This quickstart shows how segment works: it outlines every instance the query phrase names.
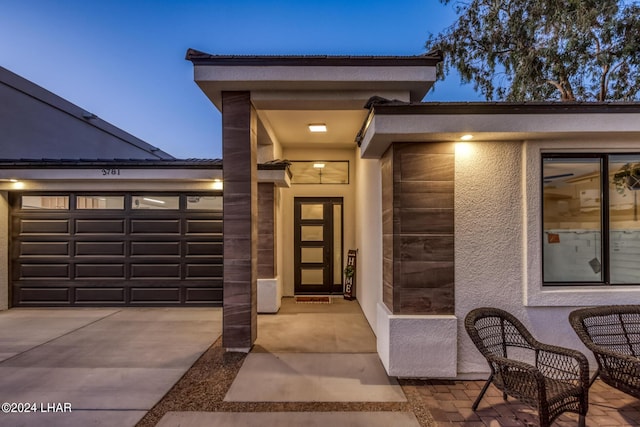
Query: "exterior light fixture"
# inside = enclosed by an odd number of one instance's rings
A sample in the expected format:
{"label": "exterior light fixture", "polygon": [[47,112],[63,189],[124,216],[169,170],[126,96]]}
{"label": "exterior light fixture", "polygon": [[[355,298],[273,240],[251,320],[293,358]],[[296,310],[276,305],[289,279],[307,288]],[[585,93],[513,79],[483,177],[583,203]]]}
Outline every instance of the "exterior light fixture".
{"label": "exterior light fixture", "polygon": [[9,179],[10,182],[15,183],[20,182],[16,179]]}
{"label": "exterior light fixture", "polygon": [[464,142],[459,142],[455,143],[455,153],[456,157],[465,158],[472,156],[473,152],[473,144],[468,143]]}
{"label": "exterior light fixture", "polygon": [[323,169],[325,166],[325,164],[323,163],[314,163],[313,166],[315,169]]}
{"label": "exterior light fixture", "polygon": [[468,141],[474,138],[472,134],[466,134],[464,135],[463,135],[459,138],[463,141]]}
{"label": "exterior light fixture", "polygon": [[223,184],[222,180],[218,179],[214,179],[214,181],[212,187],[213,189],[218,190],[222,190],[223,188]]}
{"label": "exterior light fixture", "polygon": [[309,124],[308,127],[311,133],[325,133],[327,132],[327,128],[326,124],[322,123],[317,123],[315,124]]}

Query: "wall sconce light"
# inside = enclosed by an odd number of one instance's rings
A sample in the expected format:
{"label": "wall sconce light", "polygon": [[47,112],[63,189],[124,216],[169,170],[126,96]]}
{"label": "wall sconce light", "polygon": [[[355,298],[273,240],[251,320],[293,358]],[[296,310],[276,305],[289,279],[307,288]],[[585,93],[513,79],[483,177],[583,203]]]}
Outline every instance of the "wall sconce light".
{"label": "wall sconce light", "polygon": [[323,133],[327,132],[327,128],[326,124],[322,123],[317,123],[315,124],[309,124],[308,127],[311,133]]}
{"label": "wall sconce light", "polygon": [[314,163],[313,166],[315,169],[323,169],[325,166],[325,164],[323,163]]}
{"label": "wall sconce light", "polygon": [[474,138],[472,134],[465,134],[460,137],[460,140],[464,141],[468,141]]}

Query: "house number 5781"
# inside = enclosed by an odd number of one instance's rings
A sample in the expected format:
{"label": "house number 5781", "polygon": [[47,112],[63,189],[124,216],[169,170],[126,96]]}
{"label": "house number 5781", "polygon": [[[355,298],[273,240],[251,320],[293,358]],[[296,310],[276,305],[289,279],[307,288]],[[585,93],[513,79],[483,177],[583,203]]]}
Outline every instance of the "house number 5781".
{"label": "house number 5781", "polygon": [[120,175],[120,169],[101,169],[101,172],[102,176],[119,175]]}

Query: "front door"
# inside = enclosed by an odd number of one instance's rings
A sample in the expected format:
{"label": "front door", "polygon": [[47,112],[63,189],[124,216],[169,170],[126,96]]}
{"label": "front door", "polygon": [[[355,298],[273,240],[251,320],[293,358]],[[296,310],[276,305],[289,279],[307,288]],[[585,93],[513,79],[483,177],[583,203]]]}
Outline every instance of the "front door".
{"label": "front door", "polygon": [[298,197],[294,201],[294,211],[295,225],[294,236],[295,254],[294,258],[295,294],[319,294],[342,293],[342,270],[343,198],[320,198]]}

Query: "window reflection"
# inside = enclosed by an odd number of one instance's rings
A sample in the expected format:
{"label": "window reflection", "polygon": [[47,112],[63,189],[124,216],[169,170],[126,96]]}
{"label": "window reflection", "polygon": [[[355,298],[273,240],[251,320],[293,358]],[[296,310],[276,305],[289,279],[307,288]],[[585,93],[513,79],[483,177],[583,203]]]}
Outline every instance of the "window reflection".
{"label": "window reflection", "polygon": [[76,201],[76,209],[111,209],[120,210],[124,209],[124,196],[106,196],[99,195],[95,196],[77,196]]}
{"label": "window reflection", "polygon": [[179,197],[177,196],[144,195],[132,195],[132,209],[167,210],[177,210],[179,207]]}
{"label": "window reflection", "polygon": [[349,184],[349,161],[292,161],[290,165],[290,170],[292,174],[291,184]]}
{"label": "window reflection", "polygon": [[187,198],[187,210],[209,210],[222,211],[222,206],[223,200],[222,196],[215,196],[193,195],[189,195]]}
{"label": "window reflection", "polygon": [[610,174],[609,188],[610,244],[611,284],[640,283],[640,266],[637,261],[640,256],[640,225],[638,211],[638,190],[640,190],[640,178],[636,172],[636,168],[640,165],[640,156],[610,156],[609,168]]}
{"label": "window reflection", "polygon": [[601,223],[601,162],[599,158],[559,158],[545,158],[543,162],[543,225],[544,231],[543,246],[544,282],[602,282]]}
{"label": "window reflection", "polygon": [[55,196],[33,195],[23,195],[21,202],[21,209],[38,209],[61,210],[69,210],[69,196]]}

